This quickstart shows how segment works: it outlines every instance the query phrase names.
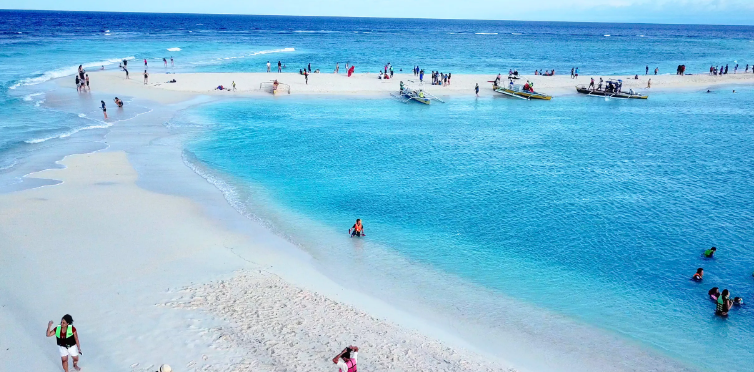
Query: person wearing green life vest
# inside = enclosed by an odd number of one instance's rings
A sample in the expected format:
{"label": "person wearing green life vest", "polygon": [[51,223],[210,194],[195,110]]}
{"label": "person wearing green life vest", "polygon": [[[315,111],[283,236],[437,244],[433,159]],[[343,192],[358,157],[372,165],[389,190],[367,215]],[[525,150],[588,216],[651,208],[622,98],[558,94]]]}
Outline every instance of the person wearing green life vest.
{"label": "person wearing green life vest", "polygon": [[733,302],[730,298],[730,294],[728,289],[724,289],[721,294],[718,298],[716,302],[716,309],[715,314],[719,316],[728,316],[729,311],[733,304]]}
{"label": "person wearing green life vest", "polygon": [[703,255],[707,258],[713,258],[713,257],[716,252],[716,247],[713,247],[709,249],[704,251]]}
{"label": "person wearing green life vest", "polygon": [[49,321],[46,336],[49,337],[55,336],[57,344],[58,345],[64,371],[69,372],[68,363],[68,356],[72,357],[73,361],[73,368],[77,371],[81,370],[78,365],[79,357],[82,354],[79,340],[76,328],[72,326],[73,320],[70,314],[65,314],[61,320],[61,324],[52,329],[53,321]]}

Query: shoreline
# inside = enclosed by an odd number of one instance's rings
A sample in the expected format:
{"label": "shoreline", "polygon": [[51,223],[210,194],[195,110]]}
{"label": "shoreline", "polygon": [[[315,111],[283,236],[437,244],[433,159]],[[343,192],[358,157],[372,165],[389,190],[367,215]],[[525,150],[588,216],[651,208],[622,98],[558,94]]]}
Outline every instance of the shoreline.
{"label": "shoreline", "polygon": [[[170,188],[158,190],[162,186],[156,185],[153,181],[161,182],[165,182],[166,176],[157,176],[155,170],[145,165],[147,162],[140,160],[133,160],[135,172],[140,176],[133,183],[138,187],[150,191],[155,191],[171,195],[175,195]],[[198,104],[215,101],[218,96],[230,97],[230,95],[225,96],[219,92],[215,95],[209,95],[209,99],[201,102],[190,102],[201,96],[208,96],[205,94],[198,94],[179,92],[174,96],[164,98],[162,103],[170,102],[180,107],[171,110],[180,110]],[[126,126],[114,126],[109,129],[106,142],[109,147],[101,152],[105,154],[123,150],[124,143],[121,138],[131,138],[129,136],[133,135]],[[380,302],[380,300],[372,298],[371,301],[377,301],[372,304],[373,309],[369,313],[392,314],[392,318],[399,318],[403,317],[405,322],[407,318],[413,318],[410,316],[406,317],[406,314],[401,313],[400,309]],[[139,133],[138,137],[140,141],[146,141],[151,142],[150,136],[156,136],[159,140],[161,133],[165,132],[163,125],[164,121],[157,120],[153,120],[154,122],[148,127],[146,133]],[[205,277],[202,283],[207,286],[213,286],[218,285],[218,281],[234,280],[236,271],[230,271],[223,269],[222,274],[218,273],[214,276],[209,276]],[[330,279],[326,279],[331,283],[329,292],[333,297],[338,298],[343,295],[343,291],[345,291],[355,298],[368,299],[370,295],[357,293],[353,290],[347,290]],[[420,322],[425,324],[417,328],[415,323],[413,329],[419,328],[426,334],[430,334],[435,338],[440,339],[445,338],[439,335],[445,331],[438,328],[432,329],[438,319],[434,319],[434,321],[426,322]],[[299,277],[298,279],[290,277],[282,277],[290,284],[299,285],[320,286],[320,291],[323,284],[317,284],[307,283],[308,278]],[[203,206],[202,208],[206,209],[208,204],[219,204],[227,201],[221,197],[219,199],[215,197],[211,200],[204,200],[198,204]],[[308,259],[303,251],[297,253],[293,253],[297,248],[291,247],[292,249],[285,252],[296,254],[299,260],[304,263]],[[125,151],[129,154],[129,158],[141,156],[136,149],[140,146],[138,145]],[[139,99],[147,99],[152,98],[151,94],[166,95],[163,93],[156,93],[164,91],[157,89],[153,89],[154,93],[146,94],[146,97],[139,95],[134,95]],[[172,153],[172,159],[166,160],[164,166],[173,167],[177,165],[174,153]],[[157,113],[147,116],[151,117],[156,115],[159,118],[168,119],[174,115],[173,111],[160,115]],[[210,220],[217,217],[217,213],[221,214],[226,212],[208,211],[203,212],[206,217],[211,217]],[[264,227],[258,226],[252,230],[256,233],[261,233]],[[155,299],[152,305],[161,303],[160,301],[165,302],[165,299]],[[465,344],[465,341],[458,338],[456,346]],[[35,189],[18,192],[23,193],[27,191],[42,190],[47,188],[44,187]],[[216,194],[222,194],[212,185],[212,191]],[[446,341],[454,338],[453,335],[446,334]],[[197,279],[193,277],[186,277],[185,281],[192,281]],[[261,240],[272,239],[280,240],[282,238],[276,237],[269,237]],[[377,92],[370,95],[373,97],[381,98]],[[240,228],[248,228],[249,221],[245,221],[245,225]],[[186,196],[193,201],[192,195],[181,195],[180,197]],[[266,236],[273,235],[270,231],[265,231]],[[320,273],[319,274],[323,279],[321,270],[311,269]],[[185,290],[195,290],[200,287],[192,287]],[[111,137],[120,137],[120,139],[112,141]],[[175,148],[164,151],[169,152],[175,152]],[[320,93],[308,95],[310,96],[323,95]],[[380,310],[374,310],[375,307],[384,307]],[[217,209],[222,209],[225,207],[217,205]],[[144,92],[146,93],[149,87],[145,87]],[[223,224],[228,221],[223,220],[220,224]],[[110,91],[109,87],[103,91]],[[177,285],[182,289],[184,285]],[[261,94],[265,96],[270,97],[268,94]],[[204,320],[212,322],[217,320]],[[166,337],[166,335],[158,335],[161,337]],[[201,192],[207,192],[206,188]],[[3,193],[0,197],[7,195]],[[206,329],[213,329],[213,327],[209,327]],[[193,191],[188,193],[190,194],[197,191]],[[181,172],[185,177],[185,172]],[[269,252],[269,247],[265,250]],[[509,368],[507,366],[499,368]],[[193,169],[192,174],[196,173]],[[41,175],[46,172],[40,172]],[[111,146],[114,141],[115,145]],[[140,91],[135,89],[135,92]],[[101,90],[96,93],[101,93]],[[161,102],[159,100],[154,102]],[[183,167],[187,169],[190,167]],[[239,215],[238,217],[244,218]],[[152,181],[149,181],[150,177]]]}
{"label": "shoreline", "polygon": [[[431,93],[443,97],[474,96],[475,83],[480,85],[480,96],[492,96],[499,95],[492,90],[490,81],[495,79],[496,75],[474,74],[453,74],[450,86],[428,85],[426,74],[423,86],[419,84],[418,77],[411,74],[399,73],[391,80],[378,80],[376,74],[366,73],[356,73],[350,78],[343,74],[317,73],[309,74],[309,84],[305,83],[303,76],[296,73],[175,73],[161,74],[157,72],[150,73],[150,84],[144,85],[140,74],[133,73],[131,79],[125,80],[123,71],[92,71],[93,89],[100,90],[99,86],[105,86],[101,90],[149,99],[162,103],[176,103],[201,95],[232,97],[247,97],[272,96],[269,92],[259,90],[260,84],[275,80],[290,85],[291,94],[280,94],[274,98],[302,95],[309,96],[383,97],[388,98],[391,92],[397,92],[400,80],[414,87],[420,86]],[[583,75],[573,80],[567,75],[546,76],[522,75],[516,83],[523,83],[529,80],[535,83],[536,90],[553,96],[576,95],[575,85],[588,85],[592,76],[598,82],[600,77],[604,79],[623,79],[624,90],[633,89],[648,94],[678,90],[704,89],[730,85],[754,85],[754,73],[717,76],[704,74],[692,75],[640,75],[638,80],[622,75]],[[234,92],[214,90],[218,86],[230,87],[234,80],[238,90]],[[61,79],[56,79],[60,86],[69,86]],[[652,88],[646,88],[648,78],[652,80]],[[176,83],[165,83],[174,78]]]}

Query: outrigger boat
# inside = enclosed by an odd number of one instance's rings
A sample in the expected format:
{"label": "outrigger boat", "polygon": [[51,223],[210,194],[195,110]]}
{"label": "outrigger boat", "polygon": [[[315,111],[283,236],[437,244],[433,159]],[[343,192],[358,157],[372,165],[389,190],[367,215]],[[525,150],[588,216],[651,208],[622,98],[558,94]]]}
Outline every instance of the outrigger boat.
{"label": "outrigger boat", "polygon": [[537,92],[530,88],[529,83],[523,85],[512,84],[512,83],[507,86],[500,86],[495,82],[493,82],[493,90],[499,93],[516,98],[525,99],[532,99],[551,100],[552,97],[543,93]]}
{"label": "outrigger boat", "polygon": [[404,86],[404,82],[400,82],[400,89],[398,93],[391,93],[391,97],[392,96],[401,101],[405,103],[413,101],[428,105],[434,100],[444,103],[444,101],[437,97],[427,92],[422,89],[415,89]]}
{"label": "outrigger boat", "polygon": [[606,81],[605,89],[593,89],[585,85],[580,85],[576,86],[577,93],[585,94],[591,96],[628,99],[647,99],[649,96],[634,91],[632,89],[627,92],[621,91],[622,81],[618,80],[619,81]]}
{"label": "outrigger boat", "polygon": [[272,81],[260,83],[260,90],[265,90],[271,92],[274,96],[281,93],[286,92],[290,95],[290,86],[287,84],[281,83],[276,80],[272,80]]}

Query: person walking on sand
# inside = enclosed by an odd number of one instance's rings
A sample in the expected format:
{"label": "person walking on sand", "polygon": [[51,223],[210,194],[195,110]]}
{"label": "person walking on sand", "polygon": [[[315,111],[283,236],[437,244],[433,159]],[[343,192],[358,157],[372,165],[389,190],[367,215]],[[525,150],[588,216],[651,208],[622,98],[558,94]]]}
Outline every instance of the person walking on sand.
{"label": "person walking on sand", "polygon": [[104,101],[102,99],[101,102],[101,108],[103,112],[104,118],[104,119],[108,119],[108,117],[106,111],[106,106]]}
{"label": "person walking on sand", "polygon": [[365,235],[364,231],[364,227],[361,221],[361,219],[357,219],[354,225],[349,229],[349,233],[351,237],[356,236],[360,237]]}
{"label": "person walking on sand", "polygon": [[270,73],[271,71],[270,67],[271,67],[270,61],[267,61],[267,65],[266,63],[267,69],[267,73]]}
{"label": "person walking on sand", "polygon": [[281,61],[278,61],[278,65],[277,63],[278,69],[278,73],[281,73],[282,71],[282,66]]}
{"label": "person walking on sand", "polygon": [[647,88],[651,88],[651,79],[648,79]]}
{"label": "person walking on sand", "polygon": [[69,356],[72,357],[73,363],[73,367],[76,371],[80,371],[80,367],[78,365],[79,357],[82,353],[80,344],[76,328],[72,326],[73,320],[70,314],[65,314],[61,320],[60,324],[52,330],[53,321],[49,321],[46,336],[49,337],[55,336],[62,362],[62,365],[65,372],[69,372],[68,361]]}
{"label": "person walking on sand", "polygon": [[480,89],[478,83],[476,83],[475,89],[476,97],[479,97],[479,91]]}
{"label": "person walking on sand", "polygon": [[128,70],[125,68],[125,67],[124,65],[124,70],[126,74],[126,79],[130,79]]}
{"label": "person walking on sand", "polygon": [[149,75],[146,69],[144,72],[144,85],[147,85],[148,83],[148,79]]}
{"label": "person walking on sand", "polygon": [[308,74],[307,70],[302,71],[304,72],[305,80],[306,85],[308,85],[308,80],[309,72]]}
{"label": "person walking on sand", "polygon": [[336,364],[339,369],[339,372],[357,372],[357,356],[359,349],[358,347],[353,345],[345,348],[343,351],[333,358],[333,363]]}
{"label": "person walking on sand", "polygon": [[232,81],[232,91],[236,91],[236,85],[235,81]]}

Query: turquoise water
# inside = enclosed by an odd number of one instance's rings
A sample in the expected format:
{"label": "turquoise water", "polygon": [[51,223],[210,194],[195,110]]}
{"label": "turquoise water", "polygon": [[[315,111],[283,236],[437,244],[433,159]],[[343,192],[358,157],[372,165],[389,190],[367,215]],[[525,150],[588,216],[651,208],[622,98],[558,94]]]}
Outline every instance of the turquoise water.
{"label": "turquoise water", "polygon": [[[754,365],[752,311],[746,306],[736,310],[725,320],[715,317],[705,292],[712,286],[730,289],[734,295],[752,298],[754,259],[752,252],[752,107],[754,92],[751,88],[720,88],[711,93],[654,94],[644,102],[560,96],[549,102],[526,102],[502,98],[455,98],[431,107],[403,104],[387,99],[307,98],[224,102],[185,110],[167,124],[176,132],[192,131],[195,139],[186,144],[186,161],[219,186],[238,211],[260,220],[310,253],[325,267],[347,263],[344,274],[330,273],[392,303],[435,309],[493,330],[532,326],[535,341],[568,334],[570,320],[652,349],[699,369],[718,370],[717,359],[737,367]],[[71,79],[79,63],[89,70],[96,88],[96,68],[114,69],[126,57],[134,73],[147,57],[151,73],[210,71],[264,71],[266,60],[281,61],[294,71],[308,63],[327,72],[336,62],[356,64],[358,72],[375,71],[387,62],[406,70],[417,64],[428,70],[495,74],[513,67],[523,72],[553,68],[563,73],[578,65],[583,75],[642,73],[646,64],[666,74],[683,62],[690,73],[706,72],[710,65],[754,64],[754,27],[483,21],[409,20],[298,17],[34,12],[0,11],[0,190],[16,187],[22,174],[49,166],[64,154],[104,147],[100,141],[114,125],[139,125],[138,116],[157,107],[126,97],[126,110],[113,110],[111,97],[94,93],[82,95],[52,80]],[[557,341],[566,349],[592,348],[595,354],[610,354],[614,349],[574,339]],[[356,218],[364,219],[368,237],[361,240],[348,239],[344,234]],[[716,260],[702,260],[698,254],[713,244],[720,249]],[[700,265],[706,269],[704,284],[692,283],[689,278]],[[98,101],[107,101],[111,120],[103,120]],[[175,57],[176,67],[162,67],[162,57]],[[625,365],[641,364],[626,356]]]}
{"label": "turquoise water", "polygon": [[[411,260],[516,298],[621,334],[713,371],[716,362],[707,355],[713,346],[717,357],[737,365],[754,365],[754,355],[748,345],[754,338],[754,314],[746,307],[737,309],[725,320],[714,316],[714,305],[705,295],[710,287],[730,288],[734,296],[751,297],[754,282],[751,227],[754,189],[753,89],[734,94],[728,91],[655,95],[645,102],[564,96],[550,102],[523,102],[501,98],[459,99],[429,107],[382,100],[313,99],[292,101],[230,102],[194,109],[175,121],[205,126],[208,131],[187,146],[192,158],[227,175],[235,194],[247,192],[259,196],[246,202],[258,216],[272,222],[294,241],[313,232],[299,229],[346,232],[356,217],[364,219],[369,242],[390,248]],[[353,250],[343,239],[332,235],[320,247],[302,243],[321,258]],[[253,205],[263,198],[326,225],[318,226]],[[713,245],[720,249],[714,261],[700,258],[701,251]],[[707,270],[703,284],[688,280],[698,266]],[[389,266],[391,262],[376,262],[376,267]]]}

